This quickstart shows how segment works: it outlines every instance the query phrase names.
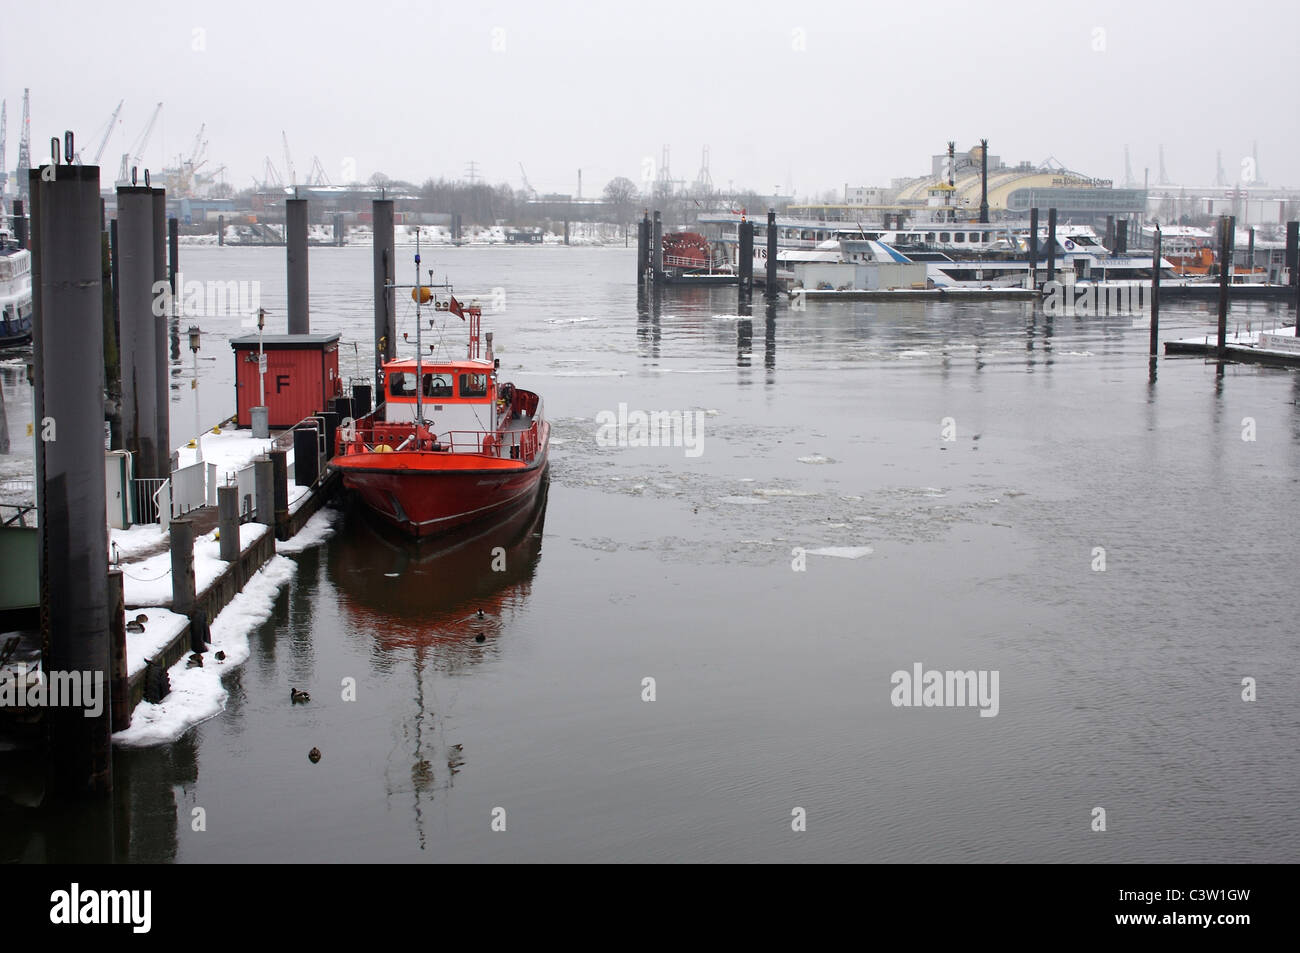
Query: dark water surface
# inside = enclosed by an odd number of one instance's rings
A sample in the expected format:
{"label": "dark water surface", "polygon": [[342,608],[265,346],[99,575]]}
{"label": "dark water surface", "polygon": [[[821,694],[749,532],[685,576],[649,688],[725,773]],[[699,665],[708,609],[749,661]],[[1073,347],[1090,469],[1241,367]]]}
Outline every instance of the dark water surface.
{"label": "dark water surface", "polygon": [[[638,305],[629,250],[553,248],[426,250],[426,261],[470,293],[506,288],[507,312],[489,316],[505,378],[542,393],[554,430],[547,501],[449,552],[392,538],[352,511],[329,542],[295,557],[299,577],[252,639],[252,658],[228,680],[228,709],[169,747],[117,752],[118,836],[139,861],[765,861],[1300,861],[1294,785],[1300,774],[1295,576],[1300,550],[1291,516],[1300,501],[1300,376],[1293,372],[1165,359],[1149,382],[1145,318],[1046,319],[1025,304],[818,303],[794,313],[784,301],[739,320],[734,289],[676,291]],[[344,332],[344,373],[370,362],[370,249],[312,249],[313,329]],[[919,662],[926,668],[999,671],[999,711],[891,706],[891,674]],[[596,414],[629,409],[703,412],[703,449],[598,447]],[[262,279],[262,302],[283,322],[283,250],[183,249],[186,279]],[[244,332],[209,320],[201,394],[209,417],[232,410],[233,358],[218,337]],[[1192,304],[1163,314],[1166,337],[1205,333],[1214,315]],[[194,418],[183,377],[173,403],[174,436]],[[809,553],[797,572],[795,549],[871,547],[859,558]],[[1277,320],[1271,305],[1234,309],[1233,322]],[[290,706],[289,686],[310,689],[311,705]],[[35,832],[14,856],[43,857]],[[1257,679],[1258,701],[1242,701],[1242,678]],[[807,832],[791,831],[793,808],[807,810]],[[1094,807],[1106,809],[1107,831],[1091,831]],[[206,811],[207,831],[190,830],[194,807]],[[343,679],[356,679],[357,701],[342,700]],[[656,701],[642,701],[644,678],[655,678]],[[492,830],[494,808],[506,809],[506,831]],[[943,418],[953,418],[957,440],[942,440]],[[1243,418],[1253,418],[1256,440],[1243,440]],[[489,570],[499,546],[507,570]]]}

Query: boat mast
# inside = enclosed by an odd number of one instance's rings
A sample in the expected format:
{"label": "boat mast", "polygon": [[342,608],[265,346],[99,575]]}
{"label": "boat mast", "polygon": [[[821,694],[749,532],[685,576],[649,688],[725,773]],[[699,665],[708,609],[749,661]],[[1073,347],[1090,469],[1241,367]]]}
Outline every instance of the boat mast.
{"label": "boat mast", "polygon": [[423,423],[422,402],[422,343],[421,328],[422,320],[420,307],[423,289],[420,284],[420,231],[417,225],[417,248],[415,256],[416,286],[415,296],[416,306],[417,353],[415,378],[417,411],[416,420],[416,434]]}

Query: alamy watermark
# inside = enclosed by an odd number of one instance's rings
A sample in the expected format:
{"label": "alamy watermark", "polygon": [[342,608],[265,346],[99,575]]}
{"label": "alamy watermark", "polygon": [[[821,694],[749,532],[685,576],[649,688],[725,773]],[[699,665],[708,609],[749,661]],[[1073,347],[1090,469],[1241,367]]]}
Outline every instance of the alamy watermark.
{"label": "alamy watermark", "polygon": [[1139,316],[1149,314],[1151,303],[1151,284],[1146,282],[1124,280],[1100,283],[1091,282],[1069,285],[1056,281],[1046,282],[1043,287],[1043,309],[1045,314],[1055,316]]}
{"label": "alamy watermark", "polygon": [[954,671],[924,670],[921,662],[915,662],[911,671],[899,670],[892,673],[890,701],[894,707],[979,707],[981,717],[996,717],[999,710],[999,670],[980,670]]}
{"label": "alamy watermark", "polygon": [[[177,271],[176,284],[181,312],[188,317],[244,317],[257,312],[261,305],[261,284],[260,280],[201,281],[193,280],[185,282],[183,272]],[[166,317],[172,312],[174,296],[169,281],[161,280],[153,283],[152,313],[157,317]]]}
{"label": "alamy watermark", "polygon": [[104,711],[104,674],[98,671],[44,672],[39,669],[30,670],[24,666],[0,668],[0,708],[84,708],[86,718],[98,718]]}
{"label": "alamy watermark", "polygon": [[704,411],[653,411],[629,410],[627,403],[619,403],[617,411],[601,411],[596,416],[597,428],[595,440],[599,447],[684,447],[686,457],[700,457],[703,452]]}

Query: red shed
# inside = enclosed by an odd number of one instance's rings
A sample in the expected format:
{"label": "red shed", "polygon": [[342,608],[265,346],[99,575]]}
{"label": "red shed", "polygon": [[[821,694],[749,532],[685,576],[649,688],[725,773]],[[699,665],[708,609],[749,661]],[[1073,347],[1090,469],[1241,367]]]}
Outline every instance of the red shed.
{"label": "red shed", "polygon": [[[339,333],[329,334],[263,334],[262,347],[266,357],[265,392],[269,427],[288,428],[305,418],[326,409],[328,401],[342,393],[339,372]],[[239,427],[251,427],[251,408],[259,405],[260,396],[258,366],[259,342],[257,333],[231,339],[236,365],[237,422]]]}

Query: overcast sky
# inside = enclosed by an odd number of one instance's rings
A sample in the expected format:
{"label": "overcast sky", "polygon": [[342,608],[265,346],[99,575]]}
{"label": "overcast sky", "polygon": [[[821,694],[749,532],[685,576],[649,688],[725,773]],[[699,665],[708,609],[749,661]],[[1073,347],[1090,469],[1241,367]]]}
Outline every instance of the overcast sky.
{"label": "overcast sky", "polygon": [[41,2],[5,4],[0,94],[8,103],[7,168],[16,166],[22,89],[31,87],[33,158],[47,161],[50,137],[71,128],[82,151],[92,155],[119,98],[127,102],[101,162],[112,174],[159,100],[166,104],[143,159],[151,169],[175,162],[205,122],[210,169],[225,164],[229,183],[243,189],[262,177],[267,155],[284,175],[283,129],[301,182],[317,156],[335,183],[353,168],[361,180],[379,170],[396,179],[464,178],[472,160],[485,180],[521,187],[520,162],[538,191],[573,193],[582,168],[584,196],[598,193],[614,175],[638,180],[669,145],[673,178],[696,179],[706,145],[714,184],[805,195],[924,173],[950,138],[965,150],[983,136],[1005,161],[1055,159],[1084,174],[1122,181],[1126,143],[1139,185],[1146,166],[1156,182],[1158,145],[1164,143],[1169,175],[1189,185],[1214,182],[1216,149],[1234,181],[1257,140],[1260,178],[1272,185],[1300,185],[1300,132],[1295,124],[1300,5],[1292,2],[916,2],[546,2],[181,2]]}

